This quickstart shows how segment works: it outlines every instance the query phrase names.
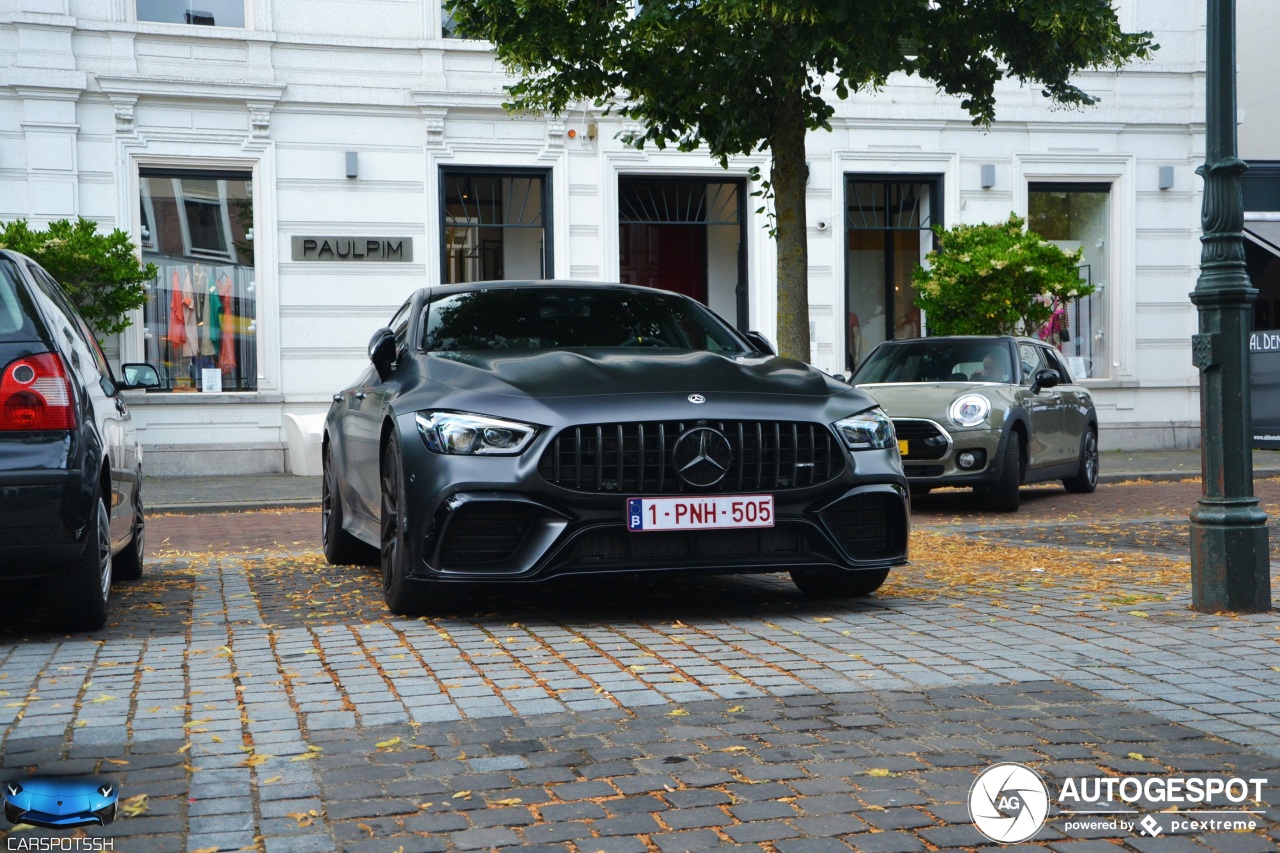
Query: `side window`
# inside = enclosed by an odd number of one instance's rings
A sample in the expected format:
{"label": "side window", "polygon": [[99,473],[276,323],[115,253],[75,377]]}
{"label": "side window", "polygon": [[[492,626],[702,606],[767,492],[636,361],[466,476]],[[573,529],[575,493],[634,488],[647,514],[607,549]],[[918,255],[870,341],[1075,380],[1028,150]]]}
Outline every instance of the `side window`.
{"label": "side window", "polygon": [[406,302],[394,315],[389,324],[395,336],[397,357],[404,352],[407,344],[409,321],[409,313],[410,303]]}
{"label": "side window", "polygon": [[1029,343],[1021,343],[1018,348],[1022,374],[1021,383],[1028,386],[1033,383],[1035,374],[1045,366],[1039,347]]}
{"label": "side window", "polygon": [[1044,348],[1043,354],[1050,368],[1056,370],[1059,374],[1062,384],[1074,384],[1074,380],[1070,371],[1057,351],[1051,348]]}
{"label": "side window", "polygon": [[93,333],[57,283],[40,267],[29,264],[28,269],[40,289],[55,305],[64,318],[71,330],[88,352],[97,370],[104,393],[110,395],[115,393],[114,380],[108,363]]}

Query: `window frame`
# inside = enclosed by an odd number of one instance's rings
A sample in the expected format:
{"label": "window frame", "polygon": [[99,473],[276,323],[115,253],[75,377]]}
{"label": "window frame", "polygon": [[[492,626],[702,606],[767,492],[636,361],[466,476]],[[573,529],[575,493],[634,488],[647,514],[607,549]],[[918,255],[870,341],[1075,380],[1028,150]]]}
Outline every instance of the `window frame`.
{"label": "window frame", "polygon": [[[504,167],[453,165],[440,165],[438,172],[437,224],[439,229],[440,283],[464,283],[451,281],[449,273],[450,251],[448,236],[449,222],[447,190],[450,178],[459,176],[472,177],[522,178],[541,180],[541,226],[542,236],[541,279],[555,279],[554,218],[552,184],[552,169],[535,167]],[[531,229],[535,226],[484,225],[477,223],[476,228],[507,228],[514,227]],[[506,277],[504,272],[503,280],[513,280]]]}

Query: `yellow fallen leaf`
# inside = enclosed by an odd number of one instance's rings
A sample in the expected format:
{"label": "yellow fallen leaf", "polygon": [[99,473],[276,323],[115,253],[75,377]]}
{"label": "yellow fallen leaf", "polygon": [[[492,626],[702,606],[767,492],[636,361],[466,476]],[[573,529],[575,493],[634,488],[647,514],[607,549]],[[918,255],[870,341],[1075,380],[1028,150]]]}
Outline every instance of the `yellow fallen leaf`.
{"label": "yellow fallen leaf", "polygon": [[465,760],[467,756],[465,751],[460,751],[459,755],[454,759],[460,761]]}
{"label": "yellow fallen leaf", "polygon": [[523,802],[521,798],[509,798],[507,799],[501,799],[492,801],[492,805],[507,806],[512,806],[520,804]]}
{"label": "yellow fallen leaf", "polygon": [[452,795],[452,799],[463,799],[468,800],[471,798],[472,792],[469,790],[463,790],[465,791],[460,791]]}
{"label": "yellow fallen leaf", "polygon": [[645,672],[647,669],[647,667],[643,665],[632,665],[627,668],[634,672]]}
{"label": "yellow fallen leaf", "polygon": [[309,752],[295,756],[290,759],[291,762],[296,762],[310,760],[319,757],[319,754],[314,752]]}
{"label": "yellow fallen leaf", "polygon": [[141,794],[119,801],[118,806],[120,810],[124,813],[126,817],[136,817],[145,813],[148,808],[148,795]]}
{"label": "yellow fallen leaf", "polygon": [[885,768],[872,768],[867,771],[868,775],[875,777],[887,777],[892,775],[891,771]]}
{"label": "yellow fallen leaf", "polygon": [[277,775],[264,780],[261,784],[272,784],[280,781],[284,777]]}
{"label": "yellow fallen leaf", "polygon": [[834,620],[830,617],[816,617],[815,621],[819,623],[828,623]]}
{"label": "yellow fallen leaf", "polygon": [[178,750],[177,749],[177,754],[183,754],[190,750],[192,745],[191,743],[187,743]]}
{"label": "yellow fallen leaf", "polygon": [[1131,752],[1127,754],[1127,758],[1134,760],[1141,761],[1145,761],[1146,759],[1144,755],[1140,753],[1135,752]]}
{"label": "yellow fallen leaf", "polygon": [[375,744],[376,747],[385,749],[393,747],[401,742],[401,738],[399,736],[379,742]]}
{"label": "yellow fallen leaf", "polygon": [[423,810],[431,808],[434,804],[434,802],[427,802],[421,803],[418,806],[419,809]]}
{"label": "yellow fallen leaf", "polygon": [[212,718],[204,718],[206,719],[193,720],[185,724],[184,723],[184,728],[190,728],[212,722]]}
{"label": "yellow fallen leaf", "polygon": [[256,767],[264,763],[272,757],[272,756],[264,754],[258,754],[245,758],[238,766]]}
{"label": "yellow fallen leaf", "polygon": [[724,752],[744,752],[748,750],[748,747],[739,745],[720,749],[719,751]]}
{"label": "yellow fallen leaf", "polygon": [[667,713],[667,716],[678,717],[684,716],[688,716],[689,712],[681,708],[677,708]]}
{"label": "yellow fallen leaf", "polygon": [[212,742],[217,743],[222,743],[223,739],[216,735],[212,735],[211,738]]}
{"label": "yellow fallen leaf", "polygon": [[95,704],[113,701],[119,698],[105,693],[89,701]]}
{"label": "yellow fallen leaf", "polygon": [[129,765],[130,761],[119,759],[113,759],[109,758],[105,759],[107,763],[119,766]]}
{"label": "yellow fallen leaf", "polygon": [[1137,610],[1133,611],[1128,612],[1129,615],[1141,618],[1149,618],[1149,613],[1142,611]]}
{"label": "yellow fallen leaf", "polygon": [[312,825],[314,821],[313,816],[304,812],[296,812],[292,813],[288,813],[286,816],[294,818],[298,827],[307,827]]}
{"label": "yellow fallen leaf", "polygon": [[740,713],[745,711],[744,707],[740,705],[736,705],[727,709],[727,713]]}
{"label": "yellow fallen leaf", "polygon": [[217,853],[221,848],[215,845],[215,846],[206,847],[195,850],[189,853]]}
{"label": "yellow fallen leaf", "polygon": [[375,833],[372,827],[365,823],[357,823],[358,828],[365,830],[368,834],[370,838],[374,837]]}

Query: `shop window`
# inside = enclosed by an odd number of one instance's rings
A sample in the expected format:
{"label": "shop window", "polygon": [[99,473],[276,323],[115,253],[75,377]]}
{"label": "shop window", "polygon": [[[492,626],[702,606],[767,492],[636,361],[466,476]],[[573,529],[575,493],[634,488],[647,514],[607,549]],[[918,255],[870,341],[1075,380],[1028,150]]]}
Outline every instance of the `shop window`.
{"label": "shop window", "polygon": [[447,170],[442,172],[442,279],[447,283],[510,279],[545,279],[553,268],[547,237],[548,207],[546,195],[547,173],[479,172],[458,172]]}
{"label": "shop window", "polygon": [[257,363],[255,273],[253,257],[251,176],[246,173],[145,169],[140,177],[143,261],[156,264],[160,274],[150,284],[144,314],[145,360],[161,368],[163,390],[178,392],[256,391]]}
{"label": "shop window", "polygon": [[937,221],[940,194],[935,180],[906,180],[849,176],[846,183],[846,368],[851,371],[882,341],[921,336],[922,314],[915,305],[914,270],[934,244],[930,230]]}
{"label": "shop window", "polygon": [[1028,228],[1066,250],[1083,250],[1080,278],[1096,288],[1092,295],[1072,302],[1056,317],[1052,328],[1035,331],[1062,351],[1076,378],[1101,378],[1109,375],[1110,352],[1108,304],[1109,292],[1109,184],[1032,183],[1029,187]]}
{"label": "shop window", "polygon": [[136,0],[136,13],[138,21],[241,28],[245,27],[245,0]]}

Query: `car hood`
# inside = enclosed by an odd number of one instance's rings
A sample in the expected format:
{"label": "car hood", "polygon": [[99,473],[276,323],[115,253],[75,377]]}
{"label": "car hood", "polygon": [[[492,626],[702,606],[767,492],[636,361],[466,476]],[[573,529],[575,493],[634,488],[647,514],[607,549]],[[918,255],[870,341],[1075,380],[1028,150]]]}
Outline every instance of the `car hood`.
{"label": "car hood", "polygon": [[924,417],[933,419],[946,418],[947,408],[952,401],[967,394],[977,393],[987,397],[995,410],[1000,410],[1016,387],[1001,383],[963,382],[934,382],[930,383],[904,383],[860,384],[855,387],[871,395],[891,417]]}
{"label": "car hood", "polygon": [[533,353],[491,352],[454,353],[421,357],[417,372],[433,381],[457,389],[478,393],[546,399],[610,395],[661,393],[701,394],[711,401],[719,395],[757,394],[825,398],[851,391],[850,387],[799,361],[771,356],[728,357],[709,352],[685,352],[661,355],[599,350],[559,350]]}

